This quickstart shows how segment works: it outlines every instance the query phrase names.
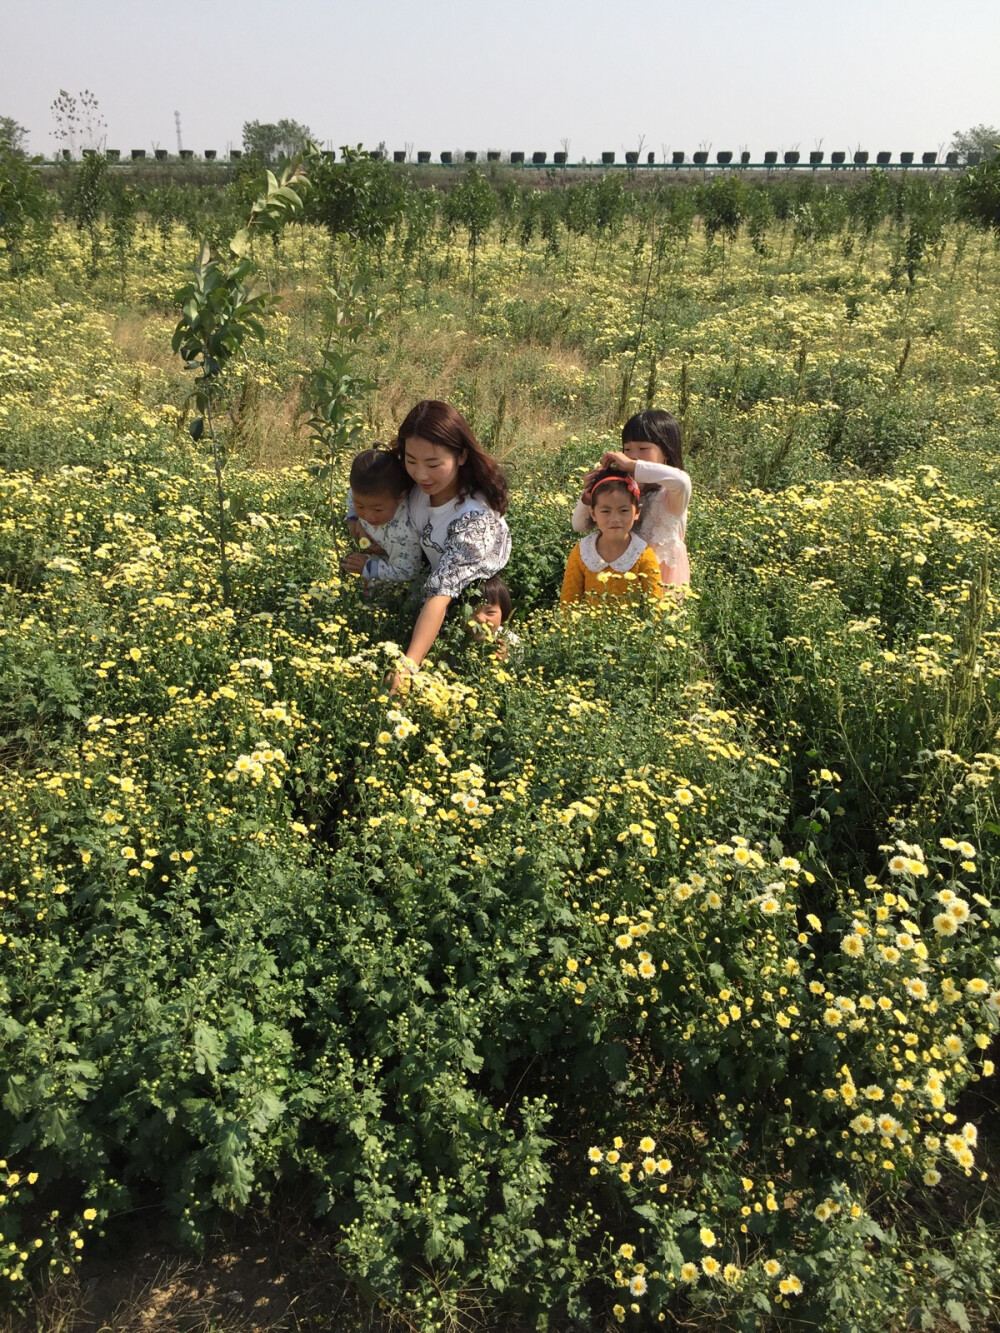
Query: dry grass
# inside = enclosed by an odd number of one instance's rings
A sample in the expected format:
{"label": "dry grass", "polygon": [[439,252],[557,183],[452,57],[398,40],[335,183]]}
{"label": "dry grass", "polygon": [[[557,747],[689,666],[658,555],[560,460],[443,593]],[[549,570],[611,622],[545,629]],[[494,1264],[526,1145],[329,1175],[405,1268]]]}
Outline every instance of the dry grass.
{"label": "dry grass", "polygon": [[151,366],[173,379],[179,375],[179,363],[171,348],[172,321],[161,315],[147,314],[133,311],[118,313],[111,324],[111,336],[127,362]]}
{"label": "dry grass", "polygon": [[[379,386],[364,402],[366,437],[388,440],[416,400],[439,397],[460,407],[486,446],[513,464],[527,451],[558,449],[579,426],[580,412],[567,402],[563,383],[571,381],[575,368],[587,369],[586,353],[579,348],[523,342],[514,348],[478,338],[476,313],[470,308],[467,276],[460,264],[437,287],[441,297],[430,305],[397,312],[391,291],[384,294],[386,313],[380,337],[364,340],[356,369],[375,378]],[[302,414],[301,382],[288,382],[289,365],[303,369],[317,364],[329,313],[316,271],[296,272],[280,288],[279,323],[269,331],[269,349],[283,364],[284,392],[260,383],[252,359],[226,376],[230,400],[229,419],[221,422],[229,444],[252,466],[272,471],[307,460],[312,454]],[[112,337],[123,359],[137,367],[136,395],[144,399],[181,403],[190,391],[190,379],[169,347],[174,316],[163,311],[119,311],[109,320]],[[527,269],[517,277],[517,289],[527,298],[550,282],[550,276]],[[601,400],[614,403],[618,387],[609,385]]]}
{"label": "dry grass", "polygon": [[261,386],[252,368],[247,367],[233,393],[228,411],[229,425],[225,432],[229,440],[251,467],[267,470],[275,470],[302,462],[311,456],[311,448],[301,414],[301,399],[298,387],[283,395],[265,391]]}
{"label": "dry grass", "polygon": [[374,370],[380,382],[368,405],[368,422],[373,438],[390,439],[399,423],[417,400],[434,397],[455,403],[463,412],[484,444],[503,457],[519,451],[514,442],[526,441],[531,450],[558,448],[567,439],[566,413],[546,399],[546,382],[553,377],[549,367],[580,367],[583,355],[576,349],[521,346],[515,358],[508,349],[482,344],[467,330],[429,328],[416,319],[400,329],[390,349]]}
{"label": "dry grass", "polygon": [[245,1222],[236,1234],[216,1241],[199,1261],[183,1257],[162,1246],[152,1245],[115,1261],[95,1259],[53,1285],[20,1316],[9,1316],[0,1326],[2,1333],[300,1333],[307,1328],[314,1333],[372,1333],[385,1322],[371,1316],[342,1274],[327,1241],[305,1233],[295,1218],[283,1217],[267,1223],[263,1230]]}

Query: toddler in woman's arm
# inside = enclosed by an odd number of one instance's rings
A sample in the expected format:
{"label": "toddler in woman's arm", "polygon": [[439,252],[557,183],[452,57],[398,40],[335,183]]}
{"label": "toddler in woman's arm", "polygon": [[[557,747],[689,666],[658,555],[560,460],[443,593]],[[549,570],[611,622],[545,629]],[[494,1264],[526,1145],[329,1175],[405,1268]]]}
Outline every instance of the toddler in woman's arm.
{"label": "toddler in woman's arm", "polygon": [[408,582],[419,574],[423,561],[420,537],[410,517],[407,500],[411,482],[397,455],[383,446],[376,445],[356,456],[351,465],[347,503],[347,521],[352,534],[365,549],[348,555],[341,564],[344,572],[362,575],[367,582]]}

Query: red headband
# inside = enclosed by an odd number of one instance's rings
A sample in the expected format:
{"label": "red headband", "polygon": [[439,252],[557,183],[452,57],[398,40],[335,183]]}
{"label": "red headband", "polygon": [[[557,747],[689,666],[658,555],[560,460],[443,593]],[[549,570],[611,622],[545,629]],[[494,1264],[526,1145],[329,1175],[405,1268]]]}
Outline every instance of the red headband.
{"label": "red headband", "polygon": [[591,488],[591,501],[597,489],[606,484],[614,483],[619,484],[624,484],[635,502],[639,504],[641,500],[641,496],[639,488],[632,477],[625,474],[604,477],[597,481]]}

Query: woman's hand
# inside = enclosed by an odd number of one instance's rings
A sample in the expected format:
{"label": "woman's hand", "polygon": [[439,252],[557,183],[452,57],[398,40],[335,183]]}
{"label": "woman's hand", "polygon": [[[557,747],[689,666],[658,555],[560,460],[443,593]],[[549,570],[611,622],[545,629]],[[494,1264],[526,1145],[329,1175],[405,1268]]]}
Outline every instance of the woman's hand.
{"label": "woman's hand", "polygon": [[393,672],[390,683],[389,695],[393,696],[400,693],[405,693],[408,689],[412,678],[415,673],[414,669],[401,668]]}
{"label": "woman's hand", "polygon": [[402,657],[390,677],[390,687],[389,692],[390,696],[400,693],[405,693],[409,688],[411,680],[417,673],[419,669],[418,665],[408,658]]}
{"label": "woman's hand", "polygon": [[601,458],[601,469],[612,468],[630,475],[634,475],[635,469],[635,461],[622,451],[608,451]]}
{"label": "woman's hand", "polygon": [[367,552],[356,552],[350,554],[342,560],[341,567],[344,573],[360,575],[363,571],[369,557]]}

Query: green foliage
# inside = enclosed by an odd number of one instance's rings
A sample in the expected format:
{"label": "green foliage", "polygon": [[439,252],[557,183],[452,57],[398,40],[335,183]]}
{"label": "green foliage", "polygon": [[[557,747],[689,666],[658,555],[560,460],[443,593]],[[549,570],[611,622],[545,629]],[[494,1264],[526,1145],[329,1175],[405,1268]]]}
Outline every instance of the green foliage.
{"label": "green foliage", "polygon": [[[453,267],[467,224],[436,234],[444,195],[412,192],[379,257],[304,226],[289,244],[275,185],[137,195],[127,290],[157,329],[192,227],[214,237],[187,284],[178,326],[209,418],[246,361],[276,413],[285,412],[326,337],[310,422],[334,513],[360,414],[380,434],[418,390],[459,398],[510,466],[516,647],[503,661],[455,616],[409,691],[389,698],[385,684],[414,616],[403,598],[367,598],[338,579],[336,542],[306,466],[251,468],[231,448],[220,510],[218,470],[181,432],[170,381],[112,337],[115,197],[102,216],[104,288],[79,287],[87,235],[65,227],[51,278],[25,272],[29,300],[1,302],[0,577],[0,1130],[6,1155],[0,1270],[13,1289],[73,1265],[80,1242],[126,1248],[137,1208],[196,1248],[226,1213],[273,1206],[315,1215],[377,1319],[414,1330],[674,1324],[706,1329],[871,1329],[996,1323],[997,1198],[978,1174],[992,1156],[1000,802],[995,343],[990,307],[997,257],[983,233],[979,294],[967,280],[969,228],[951,226],[952,194],[924,176],[890,180],[866,246],[860,208],[812,183],[759,191],[763,223],[754,237],[752,191],[724,278],[689,244],[697,189],[627,194],[618,234],[597,230],[593,190],[508,191],[477,252],[477,321]],[[622,611],[554,611],[583,472],[613,443],[609,405],[646,327],[652,401],[676,408],[696,489],[689,532],[696,587],[684,603]],[[296,284],[288,316],[267,320],[251,258],[276,292]],[[226,530],[232,605],[219,596],[215,540]],[[523,215],[533,230],[520,254],[496,242]]]}
{"label": "green foliage", "polygon": [[223,486],[223,461],[213,422],[213,397],[221,375],[249,338],[264,341],[264,321],[269,305],[267,293],[249,283],[255,267],[250,253],[254,237],[259,233],[277,235],[288,220],[302,210],[298,191],[309,184],[299,162],[286,167],[280,180],[267,171],[264,192],[254,201],[248,221],[229,241],[230,260],[215,258],[207,241],[203,243],[192,281],[177,291],[174,298],[182,313],[173,333],[172,347],[187,367],[200,370],[192,397],[201,416],[194,419],[188,429],[197,443],[207,422],[216,476],[220,576],[224,601],[229,604],[232,594],[227,545],[228,505]]}
{"label": "green foliage", "polygon": [[87,232],[90,248],[89,274],[92,278],[97,276],[101,255],[101,233],[100,224],[109,196],[109,167],[105,158],[95,153],[85,157],[80,165],[74,169],[73,184],[69,201],[69,212],[79,230]]}
{"label": "green foliage", "polygon": [[115,182],[109,193],[108,219],[111,235],[112,247],[119,264],[121,284],[121,300],[125,301],[129,261],[134,243],[137,224],[137,200],[134,191]]}
{"label": "green foliage", "polygon": [[9,274],[19,281],[32,265],[32,256],[29,246],[32,239],[40,243],[35,254],[36,259],[48,235],[53,211],[53,202],[41,179],[37,168],[39,159],[27,159],[13,141],[0,135],[0,234],[4,239]]}
{"label": "green foliage", "polygon": [[993,232],[1000,236],[1000,162],[995,155],[989,160],[968,170],[958,181],[955,191],[958,215],[973,223],[980,230]]}
{"label": "green foliage", "polygon": [[610,173],[603,176],[593,189],[593,222],[598,234],[616,235],[622,226],[625,217],[627,205],[624,187],[620,176]]}
{"label": "green foliage", "polygon": [[10,116],[0,116],[0,144],[5,144],[9,150],[26,157],[28,133],[27,129]]}
{"label": "green foliage", "polygon": [[966,131],[955,131],[951,145],[952,150],[958,152],[963,159],[968,160],[970,153],[977,154],[986,160],[996,157],[1000,151],[1000,128],[980,123]]}
{"label": "green foliage", "polygon": [[266,166],[272,166],[281,159],[289,160],[305,153],[314,136],[308,127],[290,119],[284,118],[276,123],[263,123],[256,120],[244,122],[242,134],[244,152]]}
{"label": "green foliage", "polygon": [[362,399],[378,386],[373,378],[358,372],[355,366],[359,341],[363,335],[370,335],[381,320],[382,311],[366,299],[365,284],[356,277],[350,284],[327,288],[332,304],[332,319],[326,346],[321,350],[321,363],[311,371],[307,381],[306,393],[311,409],[307,424],[316,453],[312,466],[313,475],[326,486],[331,528],[336,532],[339,525],[337,511],[341,466],[357,450],[363,429],[363,418],[359,410]]}
{"label": "green foliage", "polygon": [[324,227],[331,237],[343,236],[379,250],[403,215],[405,193],[400,176],[384,159],[374,157],[359,145],[355,148],[343,146],[339,163],[325,157],[310,166],[312,189],[306,216]]}
{"label": "green foliage", "polygon": [[774,218],[774,210],[770,195],[767,191],[758,188],[749,190],[746,196],[745,213],[748,232],[754,252],[762,258],[767,258],[770,254],[767,238],[768,232]]}
{"label": "green foliage", "polygon": [[475,283],[477,250],[497,215],[498,207],[496,194],[488,179],[478,170],[474,169],[465,173],[460,184],[448,194],[445,205],[445,217],[450,224],[463,226],[468,234],[468,242],[471,255],[471,275],[472,297],[475,302]]}
{"label": "green foliage", "polygon": [[742,180],[737,175],[728,175],[700,188],[699,208],[707,239],[711,242],[719,234],[730,241],[735,241],[744,217],[744,188]]}
{"label": "green foliage", "polygon": [[253,260],[247,256],[230,263],[213,257],[211,250],[206,243],[194,267],[194,280],[176,292],[176,299],[182,313],[174,332],[172,346],[185,363],[200,370],[204,386],[196,398],[196,404],[202,412],[209,407],[209,384],[222,373],[231,358],[240,352],[247,337],[262,339],[265,331],[261,320],[267,309],[267,295],[247,282],[254,270]]}
{"label": "green foliage", "polygon": [[869,241],[885,216],[889,190],[888,178],[885,172],[876,170],[869,173],[864,183],[848,194],[848,211],[852,221],[860,229],[865,240]]}

